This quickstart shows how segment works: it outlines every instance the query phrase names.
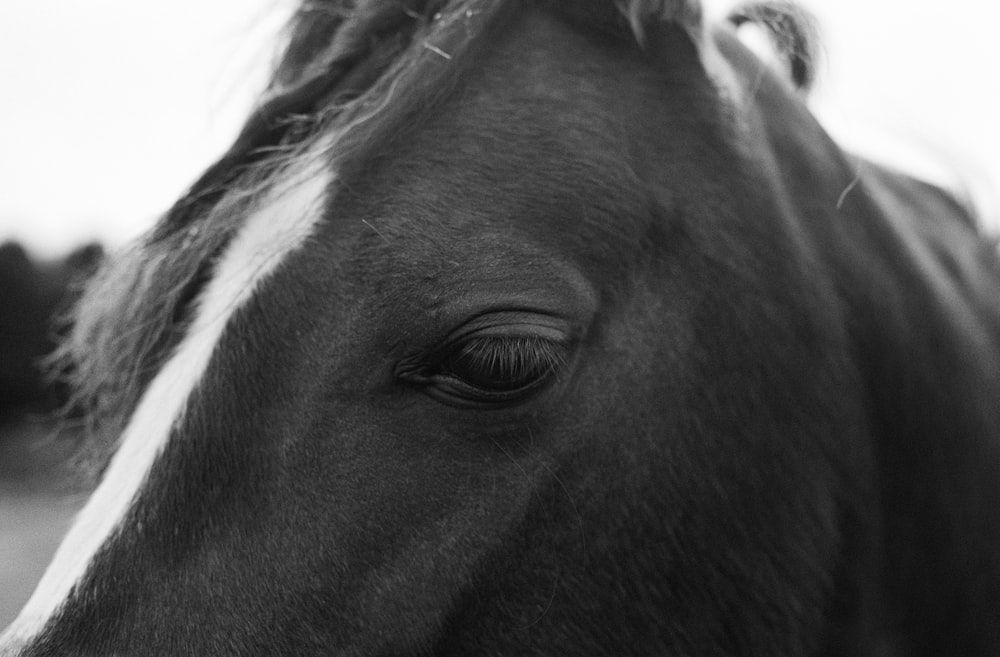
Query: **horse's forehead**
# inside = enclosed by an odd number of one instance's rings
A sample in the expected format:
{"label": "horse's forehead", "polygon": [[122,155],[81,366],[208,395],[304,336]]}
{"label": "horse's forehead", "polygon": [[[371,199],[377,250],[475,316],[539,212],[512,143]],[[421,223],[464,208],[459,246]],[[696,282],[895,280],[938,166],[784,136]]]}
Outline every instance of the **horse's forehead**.
{"label": "horse's forehead", "polygon": [[641,77],[606,53],[598,52],[588,38],[553,17],[538,13],[533,20],[521,19],[490,52],[466,72],[457,91],[431,113],[404,129],[385,154],[370,154],[372,165],[360,168],[362,175],[347,179],[330,212],[333,231],[342,230],[345,219],[380,258],[374,268],[369,253],[358,261],[369,272],[384,273],[419,259],[458,262],[468,254],[472,268],[488,268],[491,262],[513,274],[519,265],[538,257],[606,258],[616,246],[632,247],[639,242],[651,219],[643,184],[634,169],[635,139],[644,111],[637,85],[624,82],[621,77]]}

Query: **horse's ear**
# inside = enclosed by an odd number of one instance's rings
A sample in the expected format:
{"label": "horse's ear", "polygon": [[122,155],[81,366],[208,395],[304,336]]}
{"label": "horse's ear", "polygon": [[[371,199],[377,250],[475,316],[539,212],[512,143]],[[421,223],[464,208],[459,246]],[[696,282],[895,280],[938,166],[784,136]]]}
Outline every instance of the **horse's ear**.
{"label": "horse's ear", "polygon": [[703,14],[700,0],[613,0],[619,11],[626,17],[639,44],[645,46],[648,27],[664,23],[671,23],[680,27],[688,33],[697,46],[703,41]]}
{"label": "horse's ear", "polygon": [[737,28],[747,24],[758,26],[765,31],[776,53],[785,63],[788,68],[792,83],[801,91],[808,92],[815,80],[818,38],[815,20],[807,11],[792,3],[784,0],[761,0],[747,3],[732,11],[727,18],[728,22]]}

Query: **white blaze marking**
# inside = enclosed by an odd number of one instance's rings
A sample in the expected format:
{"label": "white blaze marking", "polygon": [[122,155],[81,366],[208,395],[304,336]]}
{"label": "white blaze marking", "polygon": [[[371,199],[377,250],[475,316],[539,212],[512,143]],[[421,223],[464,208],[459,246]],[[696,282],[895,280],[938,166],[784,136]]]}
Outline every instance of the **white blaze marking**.
{"label": "white blaze marking", "polygon": [[120,445],[102,481],[76,519],[26,606],[0,639],[0,650],[16,646],[36,635],[66,600],[74,586],[81,581],[97,551],[121,529],[122,523],[144,483],[157,456],[164,450],[172,429],[181,420],[188,398],[205,372],[214,349],[234,312],[252,296],[257,286],[294,250],[308,238],[319,219],[325,194],[334,176],[323,164],[325,147],[304,156],[305,163],[286,175],[265,198],[262,208],[249,217],[232,241],[200,299],[193,323],[177,350],[151,382],[122,434]]}

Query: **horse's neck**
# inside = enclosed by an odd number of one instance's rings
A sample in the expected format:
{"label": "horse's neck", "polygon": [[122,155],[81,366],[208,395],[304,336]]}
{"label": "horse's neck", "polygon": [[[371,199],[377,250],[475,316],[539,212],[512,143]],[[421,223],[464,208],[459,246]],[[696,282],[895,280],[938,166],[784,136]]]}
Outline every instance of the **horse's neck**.
{"label": "horse's neck", "polygon": [[839,220],[846,237],[839,254],[842,275],[853,272],[844,282],[844,293],[855,316],[853,329],[858,361],[867,382],[877,485],[886,623],[892,628],[888,654],[967,655],[996,654],[1000,645],[1000,527],[1000,297],[995,255],[982,250],[969,218],[941,191],[872,166],[862,165],[857,199]]}
{"label": "horse's neck", "polygon": [[871,466],[856,527],[843,528],[852,544],[845,546],[845,597],[844,626],[857,626],[829,654],[852,653],[861,645],[872,655],[1000,655],[1000,518],[1000,265],[995,250],[984,246],[967,213],[944,192],[843,154],[789,90],[750,66],[732,39],[719,37],[720,50],[733,68],[728,95],[736,101],[747,152],[762,159],[752,168],[783,202],[780,210],[819,270],[816,275],[830,277],[840,296],[840,313],[852,346],[852,357],[868,406],[867,447]]}

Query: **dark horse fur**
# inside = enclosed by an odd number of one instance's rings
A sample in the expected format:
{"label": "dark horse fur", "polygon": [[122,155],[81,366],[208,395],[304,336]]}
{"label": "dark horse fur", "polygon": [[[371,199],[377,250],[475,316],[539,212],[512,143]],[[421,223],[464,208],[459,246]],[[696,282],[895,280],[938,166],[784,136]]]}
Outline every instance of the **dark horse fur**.
{"label": "dark horse fur", "polygon": [[[65,349],[107,449],[190,327],[203,291],[268,181],[325,135],[340,135],[325,159],[338,175],[309,239],[287,257],[230,319],[208,366],[118,530],[109,535],[74,588],[36,633],[8,633],[0,655],[379,655],[983,656],[1000,654],[1000,281],[996,249],[978,234],[972,218],[943,191],[848,156],[820,129],[790,82],[766,69],[726,27],[706,29],[696,2],[583,0],[309,1],[299,10],[267,96],[230,152],[198,181],[145,242],[108,265],[81,305],[76,332]],[[809,82],[808,30],[778,5],[742,11],[734,20],[783,24],[793,83]]]}

